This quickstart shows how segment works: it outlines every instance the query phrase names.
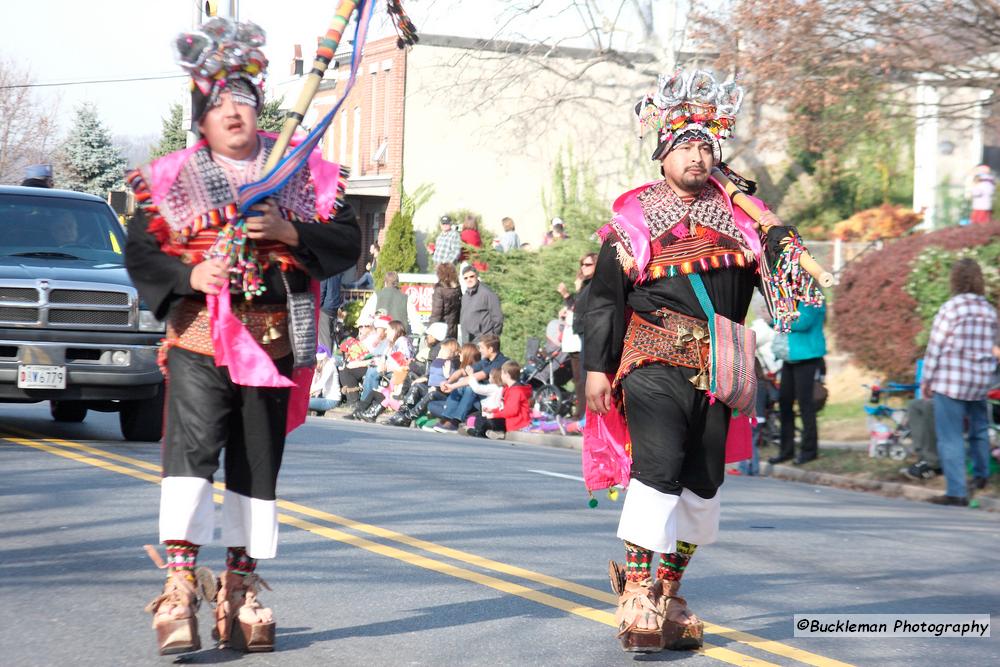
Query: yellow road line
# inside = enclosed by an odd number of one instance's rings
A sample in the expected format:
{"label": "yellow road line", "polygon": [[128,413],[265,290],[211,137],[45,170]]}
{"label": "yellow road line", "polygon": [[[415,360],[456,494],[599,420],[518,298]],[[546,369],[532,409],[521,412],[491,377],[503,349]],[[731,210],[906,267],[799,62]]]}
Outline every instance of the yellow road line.
{"label": "yellow road line", "polygon": [[[290,501],[279,500],[277,504],[280,508],[410,546],[485,569],[522,578],[612,605],[617,602],[616,596],[586,586],[430,542],[388,529],[352,520]],[[575,604],[556,597],[498,579],[459,568],[454,569],[483,579],[473,579],[418,563],[414,559],[418,559],[450,568],[454,567],[424,557],[320,526],[292,517],[279,514],[279,520],[326,537],[464,579],[577,614],[573,609],[585,609],[607,615],[611,620],[610,625],[614,625],[612,615]],[[756,648],[760,650],[818,667],[852,667],[846,663],[748,633],[705,621],[705,632],[727,638]],[[137,467],[160,472],[160,466],[131,457],[116,454],[67,440],[46,438],[48,442],[132,465]],[[70,458],[159,484],[160,478],[127,470],[113,464],[105,464],[90,457],[75,455]],[[496,586],[491,582],[501,582],[506,586],[514,586],[552,600],[558,600],[563,606]],[[22,439],[10,439],[19,444],[34,446],[39,443]],[[710,647],[706,643],[706,655],[712,655],[709,650],[728,651],[720,647]],[[39,449],[58,454],[55,448],[39,445]],[[767,664],[760,661],[748,663],[744,660],[735,664]],[[735,657],[753,659],[748,656],[732,652]],[[214,486],[222,491],[225,486],[217,482]],[[36,435],[20,429],[10,429],[20,431],[26,435]],[[318,532],[309,527],[317,527],[328,532]],[[215,494],[216,502],[221,502],[221,495]],[[607,621],[585,616],[600,622]],[[365,545],[376,545],[377,550]],[[392,555],[381,550],[392,550]],[[732,660],[720,658],[728,663]],[[412,556],[407,558],[398,554]]]}

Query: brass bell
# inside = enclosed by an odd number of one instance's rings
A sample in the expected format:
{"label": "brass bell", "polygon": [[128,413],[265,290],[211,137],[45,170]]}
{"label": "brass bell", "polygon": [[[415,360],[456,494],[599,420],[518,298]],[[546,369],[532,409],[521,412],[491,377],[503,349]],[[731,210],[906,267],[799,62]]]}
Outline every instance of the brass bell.
{"label": "brass bell", "polygon": [[698,374],[689,379],[696,389],[704,391],[708,391],[710,387],[709,377],[707,371],[701,370]]}
{"label": "brass bell", "polygon": [[281,337],[281,333],[279,329],[272,325],[268,330],[268,335],[271,340],[275,340]]}

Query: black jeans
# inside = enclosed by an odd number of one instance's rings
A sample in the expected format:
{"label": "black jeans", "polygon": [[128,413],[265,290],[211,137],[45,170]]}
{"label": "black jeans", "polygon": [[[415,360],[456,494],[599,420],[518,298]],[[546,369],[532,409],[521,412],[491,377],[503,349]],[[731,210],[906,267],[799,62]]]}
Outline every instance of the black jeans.
{"label": "black jeans", "polygon": [[487,418],[481,415],[476,415],[475,420],[474,427],[468,431],[468,435],[476,437],[486,437],[485,435],[487,430],[506,432],[506,424],[504,418]]}
{"label": "black jeans", "polygon": [[781,440],[779,456],[783,458],[792,458],[795,453],[795,419],[794,404],[798,403],[802,427],[802,437],[800,445],[800,457],[807,459],[816,458],[818,451],[818,433],[816,411],[814,400],[814,389],[817,373],[822,366],[822,357],[798,362],[785,362],[781,370],[779,399],[781,420]]}

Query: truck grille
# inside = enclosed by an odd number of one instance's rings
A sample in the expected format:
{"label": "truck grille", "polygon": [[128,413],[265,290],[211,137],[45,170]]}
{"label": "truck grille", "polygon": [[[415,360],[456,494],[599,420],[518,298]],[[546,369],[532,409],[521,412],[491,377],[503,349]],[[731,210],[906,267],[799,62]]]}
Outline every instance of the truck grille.
{"label": "truck grille", "polygon": [[38,290],[33,288],[27,288],[7,287],[0,285],[0,301],[22,302],[35,303],[38,299]]}
{"label": "truck grille", "polygon": [[127,326],[129,322],[129,313],[125,311],[66,310],[65,310],[50,309],[48,313],[48,323],[53,324],[62,324],[66,325],[75,324],[99,326]]}
{"label": "truck grille", "polygon": [[38,321],[39,316],[39,312],[38,308],[23,308],[4,306],[0,306],[0,322],[6,321],[11,322],[18,322],[22,323],[27,322],[32,323]]}
{"label": "truck grille", "polygon": [[115,292],[79,290],[56,289],[51,291],[48,302],[55,304],[76,304],[128,306],[129,302],[128,294],[121,292]]}
{"label": "truck grille", "polygon": [[135,324],[137,301],[135,291],[125,287],[117,290],[94,289],[91,283],[59,283],[53,280],[52,289],[44,289],[28,281],[15,281],[14,284],[0,285],[0,326],[33,327],[57,329],[131,329]]}

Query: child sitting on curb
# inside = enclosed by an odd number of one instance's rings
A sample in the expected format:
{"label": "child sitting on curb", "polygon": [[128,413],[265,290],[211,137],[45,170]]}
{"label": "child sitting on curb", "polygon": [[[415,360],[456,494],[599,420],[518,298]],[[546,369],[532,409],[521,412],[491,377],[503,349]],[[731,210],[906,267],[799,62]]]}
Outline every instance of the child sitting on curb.
{"label": "child sitting on curb", "polygon": [[531,424],[531,386],[519,382],[522,367],[515,361],[509,360],[501,366],[501,379],[503,383],[502,406],[495,410],[483,410],[481,415],[476,417],[475,424],[468,434],[477,437],[486,437],[492,439],[504,439],[507,432],[520,430]]}
{"label": "child sitting on curb", "polygon": [[465,368],[468,379],[468,386],[477,394],[483,397],[480,403],[482,412],[497,410],[501,408],[503,390],[504,386],[501,378],[502,372],[501,368],[493,369],[490,373],[488,381],[482,383],[475,379],[475,372],[471,366]]}

